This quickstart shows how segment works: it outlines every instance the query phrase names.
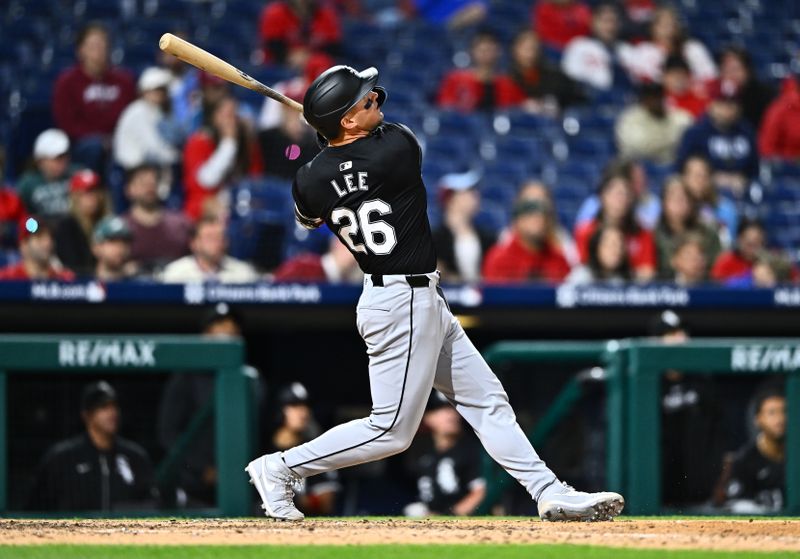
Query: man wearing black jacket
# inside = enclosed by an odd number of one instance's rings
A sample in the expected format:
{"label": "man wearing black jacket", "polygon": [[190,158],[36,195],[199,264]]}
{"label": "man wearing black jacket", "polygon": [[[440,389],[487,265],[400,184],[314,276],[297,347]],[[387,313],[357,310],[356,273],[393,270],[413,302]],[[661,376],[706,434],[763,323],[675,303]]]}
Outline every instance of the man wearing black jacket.
{"label": "man wearing black jacket", "polygon": [[118,436],[120,414],[115,390],[106,382],[102,381],[85,386],[81,400],[81,415],[86,428],[85,432],[73,438],[57,443],[47,452],[39,465],[28,508],[39,511],[109,511],[154,508],[155,502],[154,476],[151,462],[145,450],[137,444]]}

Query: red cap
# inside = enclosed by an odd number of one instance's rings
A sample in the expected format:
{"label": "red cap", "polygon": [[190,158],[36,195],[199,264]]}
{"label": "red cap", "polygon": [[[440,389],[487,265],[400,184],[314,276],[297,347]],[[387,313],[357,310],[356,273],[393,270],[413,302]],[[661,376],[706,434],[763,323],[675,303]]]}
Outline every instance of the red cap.
{"label": "red cap", "polygon": [[740,102],[740,89],[738,85],[732,81],[728,80],[721,80],[714,83],[710,88],[709,94],[712,100],[724,100],[736,102]]}
{"label": "red cap", "polygon": [[92,170],[86,169],[77,172],[73,175],[70,181],[69,188],[70,193],[86,192],[94,188],[100,188],[100,176]]}

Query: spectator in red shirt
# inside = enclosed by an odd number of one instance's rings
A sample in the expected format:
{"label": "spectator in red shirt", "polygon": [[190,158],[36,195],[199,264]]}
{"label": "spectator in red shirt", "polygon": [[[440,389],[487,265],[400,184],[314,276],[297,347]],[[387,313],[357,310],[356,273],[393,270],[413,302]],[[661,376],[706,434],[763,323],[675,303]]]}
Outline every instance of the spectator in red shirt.
{"label": "spectator in red shirt", "polygon": [[496,243],[489,251],[484,261],[483,274],[484,280],[488,282],[519,282],[537,280],[553,283],[561,282],[570,272],[569,265],[552,234],[548,217],[551,208],[543,201],[523,200],[516,203],[514,207],[514,216],[510,234]]}
{"label": "spectator in red shirt", "polygon": [[734,278],[744,276],[751,273],[753,266],[757,259],[766,249],[766,234],[762,225],[757,221],[745,218],[740,221],[736,236],[735,249],[724,252],[718,257],[712,269],[711,274],[712,279],[721,282]]}
{"label": "spectator in red shirt", "polygon": [[758,140],[761,157],[796,161],[800,160],[800,79],[796,76],[790,76],[784,81],[781,95],[770,106],[763,121]]}
{"label": "spectator in red shirt", "polygon": [[226,191],[226,187],[243,177],[263,173],[263,167],[257,142],[247,125],[237,115],[237,102],[231,97],[224,97],[211,109],[208,126],[190,136],[184,149],[185,213],[194,220],[205,214],[224,215],[228,207],[223,195]]}
{"label": "spectator in red shirt", "polygon": [[144,271],[151,272],[170,262],[188,254],[191,235],[191,224],[185,215],[179,212],[165,209],[163,203],[158,194],[159,168],[153,165],[143,165],[129,171],[125,192],[130,204],[130,209],[124,217],[131,234],[131,258],[140,264]]}
{"label": "spectator in red shirt", "polygon": [[55,248],[51,231],[46,222],[34,217],[30,217],[20,224],[18,234],[21,259],[19,263],[0,269],[0,280],[51,280],[72,281],[75,277],[71,271],[63,267],[54,255]]}
{"label": "spectator in red shirt", "polygon": [[581,100],[582,95],[576,84],[557,67],[549,63],[542,54],[539,39],[533,31],[525,29],[518,33],[511,44],[511,65],[510,76],[519,88],[522,95],[520,101],[526,110],[536,113],[543,113],[554,116],[562,109]]}
{"label": "spectator in red shirt", "polygon": [[561,225],[558,218],[558,209],[554,201],[551,190],[546,184],[538,180],[534,179],[523,182],[516,195],[516,202],[527,200],[541,201],[550,208],[548,215],[548,237],[555,241],[556,245],[563,254],[571,267],[579,265],[580,260],[575,243],[570,231]]}
{"label": "spectator in red shirt", "polygon": [[82,29],[77,38],[77,64],[61,73],[55,84],[53,94],[53,114],[58,127],[66,132],[73,141],[73,158],[98,172],[102,171],[110,146],[111,138],[118,119],[123,110],[137,96],[133,76],[126,70],[111,66],[109,59],[109,33],[101,23],[90,23]]}
{"label": "spectator in red shirt", "polygon": [[689,113],[696,119],[704,113],[709,100],[702,89],[692,84],[690,67],[682,55],[675,54],[668,57],[663,64],[662,77],[665,94],[666,106],[673,109],[681,109]]}
{"label": "spectator in red shirt", "polygon": [[784,255],[765,252],[761,252],[755,261],[750,272],[739,276],[732,277],[724,282],[725,286],[740,288],[774,288],[781,284],[792,282],[797,283],[798,275],[796,270]]}
{"label": "spectator in red shirt", "polygon": [[329,250],[321,256],[313,253],[302,253],[286,261],[276,269],[273,279],[278,282],[329,283],[337,284],[342,283],[359,284],[363,279],[363,274],[358,267],[357,262],[350,252],[336,236],[332,236],[330,241]]}
{"label": "spectator in red shirt", "polygon": [[572,0],[539,0],[535,5],[533,12],[533,26],[540,38],[546,46],[560,51],[575,37],[589,35],[592,16],[590,8],[583,2]]}
{"label": "spectator in red shirt", "polygon": [[613,173],[605,176],[599,188],[600,208],[593,220],[579,224],[575,231],[575,239],[582,262],[587,262],[589,240],[600,225],[618,226],[625,234],[628,256],[637,281],[649,281],[654,277],[656,269],[656,251],[652,234],[638,223],[635,216],[635,196],[630,181],[625,174]]}
{"label": "spectator in red shirt", "polygon": [[337,54],[340,45],[342,32],[339,18],[334,8],[316,0],[277,0],[265,5],[260,18],[260,36],[264,50],[265,62],[291,66],[298,71],[304,69],[310,58],[323,56],[329,59]]}
{"label": "spectator in red shirt", "polygon": [[495,35],[488,31],[480,31],[473,37],[470,51],[472,63],[471,68],[450,71],[444,78],[440,86],[438,97],[439,107],[467,112],[478,110],[490,110],[518,105],[524,100],[524,95],[510,77],[499,73],[497,68],[501,53],[501,47]]}

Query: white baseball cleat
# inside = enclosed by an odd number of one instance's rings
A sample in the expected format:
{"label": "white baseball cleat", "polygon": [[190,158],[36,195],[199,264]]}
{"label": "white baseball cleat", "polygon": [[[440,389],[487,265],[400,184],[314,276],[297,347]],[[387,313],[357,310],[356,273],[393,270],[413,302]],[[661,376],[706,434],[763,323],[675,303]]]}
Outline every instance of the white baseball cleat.
{"label": "white baseball cleat", "polygon": [[296,508],[293,501],[294,493],[293,488],[302,482],[301,478],[292,472],[286,465],[278,452],[269,455],[265,455],[250,462],[244,470],[250,475],[250,483],[254,485],[262,500],[262,506],[267,517],[283,520],[304,520],[304,514]]}
{"label": "white baseball cleat", "polygon": [[621,513],[624,507],[624,499],[619,493],[609,492],[587,493],[574,490],[571,486],[565,485],[564,490],[553,495],[549,495],[538,503],[538,510],[541,519],[547,521],[603,521],[612,520]]}

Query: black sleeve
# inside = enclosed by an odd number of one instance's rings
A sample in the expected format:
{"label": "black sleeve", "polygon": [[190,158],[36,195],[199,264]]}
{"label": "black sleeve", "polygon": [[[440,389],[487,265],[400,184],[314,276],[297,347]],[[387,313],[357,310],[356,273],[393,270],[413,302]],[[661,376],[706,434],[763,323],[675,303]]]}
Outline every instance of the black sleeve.
{"label": "black sleeve", "polygon": [[[307,229],[315,229],[321,226],[323,221],[319,216],[315,216],[313,210],[309,209],[303,200],[299,191],[298,178],[294,179],[292,187],[292,195],[295,203],[294,207],[295,217],[296,221],[302,226]],[[302,172],[302,168],[298,173],[298,177],[299,177]]]}
{"label": "black sleeve", "polygon": [[400,123],[392,123],[391,126],[396,127],[407,140],[411,144],[412,148],[416,150],[418,154],[418,162],[421,168],[422,160],[422,149],[420,144],[417,138],[411,129],[405,125]]}

